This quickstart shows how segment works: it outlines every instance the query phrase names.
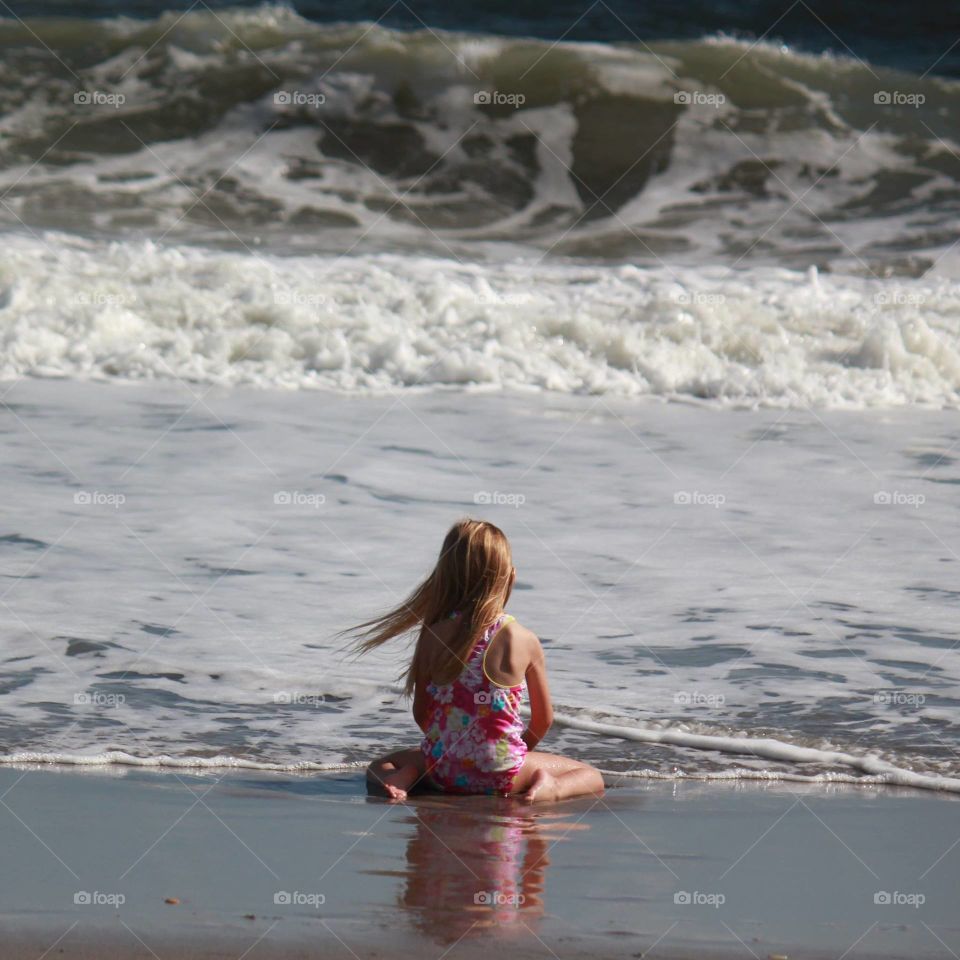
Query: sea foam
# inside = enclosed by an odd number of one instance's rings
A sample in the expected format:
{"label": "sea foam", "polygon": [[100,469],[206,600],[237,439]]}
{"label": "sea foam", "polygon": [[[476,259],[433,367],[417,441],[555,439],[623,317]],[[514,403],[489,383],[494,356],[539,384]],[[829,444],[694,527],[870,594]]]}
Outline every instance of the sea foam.
{"label": "sea foam", "polygon": [[742,406],[857,408],[908,405],[956,407],[960,385],[960,283],[943,278],[882,280],[772,268],[702,270],[552,263],[473,263],[411,255],[280,257],[138,243],[100,243],[53,235],[44,239],[9,237],[0,271],[0,377],[51,376],[91,379],[176,379],[201,383],[373,393],[455,386],[633,397],[647,395]]}

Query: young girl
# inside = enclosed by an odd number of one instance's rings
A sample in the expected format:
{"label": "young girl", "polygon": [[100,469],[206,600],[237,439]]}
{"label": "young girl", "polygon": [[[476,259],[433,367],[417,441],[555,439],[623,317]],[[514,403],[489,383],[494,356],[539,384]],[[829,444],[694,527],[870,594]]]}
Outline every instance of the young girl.
{"label": "young girl", "polygon": [[[392,799],[405,800],[408,790],[419,784],[450,793],[517,796],[529,803],[603,793],[603,780],[598,770],[576,760],[534,750],[553,723],[543,649],[537,637],[504,612],[516,578],[507,537],[494,524],[466,519],[455,524],[447,534],[437,563],[429,577],[397,608],[352,630],[360,652],[366,652],[419,625],[420,629],[413,657],[404,675],[406,695],[413,695],[413,717],[425,735],[419,749],[398,751],[370,764],[367,782],[381,787]],[[529,694],[531,718],[525,729],[519,707]]]}

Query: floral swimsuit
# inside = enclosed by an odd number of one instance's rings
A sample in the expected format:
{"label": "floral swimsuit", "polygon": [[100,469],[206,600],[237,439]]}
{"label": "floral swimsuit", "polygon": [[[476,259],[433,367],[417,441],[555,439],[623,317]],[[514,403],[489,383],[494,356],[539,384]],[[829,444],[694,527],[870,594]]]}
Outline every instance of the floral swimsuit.
{"label": "floral swimsuit", "polygon": [[528,748],[522,738],[525,727],[520,715],[520,707],[527,695],[526,682],[510,687],[500,686],[489,679],[484,668],[485,655],[491,641],[501,627],[514,617],[502,614],[484,633],[474,647],[460,676],[452,682],[439,685],[429,682],[425,687],[430,709],[430,722],[421,745],[426,761],[428,777],[436,788],[451,793],[509,795]]}

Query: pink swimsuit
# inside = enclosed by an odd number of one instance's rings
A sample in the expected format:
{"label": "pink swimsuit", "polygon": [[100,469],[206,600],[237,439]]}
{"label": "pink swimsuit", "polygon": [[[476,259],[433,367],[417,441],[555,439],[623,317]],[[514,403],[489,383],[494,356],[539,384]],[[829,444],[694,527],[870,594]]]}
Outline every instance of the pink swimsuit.
{"label": "pink swimsuit", "polygon": [[527,752],[522,736],[525,726],[520,714],[520,707],[527,694],[526,682],[512,687],[503,687],[490,680],[485,673],[484,660],[488,645],[502,625],[515,618],[502,614],[484,633],[474,647],[460,676],[450,683],[439,685],[429,682],[426,691],[430,706],[430,722],[421,745],[427,764],[427,776],[436,788],[452,793],[508,795]]}

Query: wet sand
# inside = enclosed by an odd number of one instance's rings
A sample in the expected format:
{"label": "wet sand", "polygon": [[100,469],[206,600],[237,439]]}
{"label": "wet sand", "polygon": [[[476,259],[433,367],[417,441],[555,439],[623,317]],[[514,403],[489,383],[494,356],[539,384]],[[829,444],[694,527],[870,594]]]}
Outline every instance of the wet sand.
{"label": "wet sand", "polygon": [[0,888],[6,957],[189,957],[276,957],[481,956],[494,947],[511,955],[636,958],[641,956],[948,957],[960,948],[960,926],[955,909],[960,876],[956,797],[888,788],[786,784],[669,782],[612,783],[603,801],[581,800],[530,808],[505,800],[424,796],[401,805],[366,796],[361,772],[302,776],[227,771],[197,775],[140,769],[0,768],[0,843],[5,854]]}

